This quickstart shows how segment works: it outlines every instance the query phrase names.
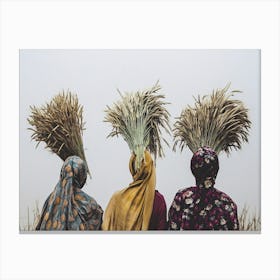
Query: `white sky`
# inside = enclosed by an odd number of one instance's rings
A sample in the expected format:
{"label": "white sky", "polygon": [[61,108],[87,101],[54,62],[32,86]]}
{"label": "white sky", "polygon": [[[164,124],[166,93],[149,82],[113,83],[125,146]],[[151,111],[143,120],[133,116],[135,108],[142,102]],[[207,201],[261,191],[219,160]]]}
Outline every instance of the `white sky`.
{"label": "white sky", "polygon": [[[168,107],[171,117],[170,122],[173,126],[175,116],[179,116],[183,108],[188,104],[194,104],[193,96],[208,94],[215,88],[222,88],[230,81],[232,85],[230,89],[239,89],[244,93],[236,94],[236,98],[242,99],[249,109],[249,115],[252,125],[248,144],[244,144],[241,151],[233,151],[229,158],[224,154],[219,154],[220,167],[215,186],[230,195],[241,211],[245,203],[253,210],[260,211],[260,50],[254,50],[20,50],[20,57],[20,222],[25,225],[27,216],[27,206],[31,211],[38,199],[41,206],[58,181],[62,160],[44,148],[43,142],[35,149],[36,142],[31,142],[31,133],[28,129],[27,118],[30,112],[29,105],[39,106],[50,101],[53,96],[63,89],[77,93],[80,102],[84,107],[84,119],[86,123],[86,130],[83,137],[87,160],[93,177],[89,178],[83,190],[95,198],[104,210],[111,196],[115,191],[125,187],[132,181],[128,166],[130,153],[127,145],[122,138],[105,138],[111,130],[110,124],[103,122],[105,105],[110,105],[119,98],[117,87],[123,92],[150,88],[158,79],[167,101],[171,103]],[[190,169],[191,152],[187,150],[174,153],[171,148],[165,147],[165,158],[157,160],[157,189],[164,195],[168,209],[178,189],[194,185],[195,181]],[[167,136],[171,147],[173,145],[171,137]]]}

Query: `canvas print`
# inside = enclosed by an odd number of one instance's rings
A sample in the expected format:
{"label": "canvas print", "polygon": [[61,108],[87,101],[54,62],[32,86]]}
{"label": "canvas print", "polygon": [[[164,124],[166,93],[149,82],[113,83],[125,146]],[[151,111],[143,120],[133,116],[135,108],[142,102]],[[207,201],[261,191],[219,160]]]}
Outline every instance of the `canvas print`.
{"label": "canvas print", "polygon": [[90,232],[95,233],[127,231],[141,233],[157,232],[164,233],[212,232],[227,233],[261,232],[260,128],[260,50],[185,50],[20,50],[20,185],[19,232]]}

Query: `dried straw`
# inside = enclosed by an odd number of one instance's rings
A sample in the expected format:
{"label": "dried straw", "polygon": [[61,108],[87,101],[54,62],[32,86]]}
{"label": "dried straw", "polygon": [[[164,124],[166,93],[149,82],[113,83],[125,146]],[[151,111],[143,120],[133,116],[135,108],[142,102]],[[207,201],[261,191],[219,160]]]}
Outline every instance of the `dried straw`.
{"label": "dried straw", "polygon": [[259,213],[258,215],[255,211],[251,213],[249,211],[249,207],[245,204],[238,218],[239,222],[239,230],[244,231],[260,231],[261,229],[261,217]]}
{"label": "dried straw", "polygon": [[112,132],[106,137],[111,137],[121,135],[127,143],[130,149],[136,156],[136,168],[139,169],[144,156],[145,148],[154,155],[156,161],[157,156],[162,157],[164,153],[162,148],[161,139],[168,145],[167,141],[161,137],[162,132],[161,129],[162,127],[166,132],[170,134],[169,118],[169,114],[164,106],[169,103],[167,103],[162,100],[166,97],[161,94],[157,94],[161,88],[158,82],[150,89],[136,92],[137,93],[127,93],[123,94],[119,92],[121,99],[115,103],[114,103],[112,107],[107,106],[105,119],[104,121],[112,124]]}
{"label": "dried straw", "polygon": [[251,123],[248,117],[248,110],[244,105],[242,101],[239,100],[229,99],[236,93],[242,92],[237,90],[227,92],[231,84],[228,84],[225,88],[214,90],[211,95],[207,95],[200,98],[200,96],[196,99],[194,107],[189,106],[183,110],[180,117],[178,117],[173,129],[175,142],[174,143],[174,151],[178,143],[182,151],[184,147],[188,146],[193,153],[197,151],[199,147],[207,146],[210,147],[218,153],[224,150],[228,155],[232,149],[241,149],[241,142],[248,142],[248,132],[251,126]]}
{"label": "dried straw", "polygon": [[73,94],[69,91],[65,93],[64,91],[58,94],[48,103],[40,107],[30,106],[31,114],[28,120],[29,124],[32,126],[29,130],[33,131],[31,138],[38,142],[37,146],[42,142],[46,143],[46,148],[57,154],[64,162],[67,157],[74,155],[78,156],[86,162],[82,139],[83,129],[85,131],[83,119],[83,107],[79,103],[77,95]]}

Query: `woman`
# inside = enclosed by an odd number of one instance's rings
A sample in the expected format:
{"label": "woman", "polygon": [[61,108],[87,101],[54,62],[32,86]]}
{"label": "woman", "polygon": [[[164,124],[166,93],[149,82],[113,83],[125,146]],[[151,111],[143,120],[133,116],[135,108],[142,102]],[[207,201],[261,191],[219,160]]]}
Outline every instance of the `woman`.
{"label": "woman", "polygon": [[238,230],[239,228],[237,213],[237,206],[229,196],[214,187],[216,178],[219,168],[218,154],[223,151],[229,154],[232,149],[241,149],[241,145],[243,141],[248,142],[249,131],[251,123],[248,117],[248,110],[244,105],[242,101],[231,99],[234,94],[239,91],[232,91],[227,94],[230,84],[225,87],[226,88],[214,90],[212,94],[208,96],[198,97],[193,107],[187,106],[182,112],[175,124],[174,133],[175,140],[174,149],[177,143],[180,143],[182,149],[187,146],[193,153],[191,161],[191,170],[196,180],[196,186],[180,190],[176,195],[169,211],[169,229],[174,230]]}
{"label": "woman", "polygon": [[101,227],[103,210],[94,199],[81,190],[86,181],[87,175],[87,166],[83,160],[77,156],[70,156],[65,161],[61,170],[59,182],[57,184],[54,190],[47,199],[43,207],[41,216],[35,230],[99,230]]}
{"label": "woman", "polygon": [[239,226],[237,214],[237,207],[233,200],[227,195],[214,187],[216,178],[219,168],[219,163],[217,155],[213,150],[208,147],[203,147],[198,149],[194,154],[191,161],[191,169],[196,181],[196,186],[183,189],[177,192],[169,211],[169,222],[168,226],[170,230],[238,230]]}
{"label": "woman", "polygon": [[128,187],[114,194],[110,201],[105,213],[104,223],[102,227],[103,230],[162,230],[166,229],[166,205],[163,197],[155,188],[156,181],[155,168],[151,155],[152,153],[155,159],[164,155],[161,143],[162,140],[166,141],[161,135],[161,128],[169,133],[169,114],[165,107],[164,95],[157,93],[161,88],[157,82],[151,89],[140,91],[121,94],[121,99],[114,103],[112,107],[107,106],[105,120],[112,125],[112,131],[108,136],[117,136],[121,135],[128,145],[132,155],[130,161],[129,168],[134,181]]}
{"label": "woman", "polygon": [[135,165],[136,156],[133,154],[130,159],[129,166],[130,171],[134,181],[126,188],[115,193],[112,197],[105,212],[104,221],[102,228],[104,230],[162,230],[166,229],[166,204],[163,196],[155,189],[156,179],[154,163],[149,152],[145,150],[144,158],[141,167],[137,172]]}

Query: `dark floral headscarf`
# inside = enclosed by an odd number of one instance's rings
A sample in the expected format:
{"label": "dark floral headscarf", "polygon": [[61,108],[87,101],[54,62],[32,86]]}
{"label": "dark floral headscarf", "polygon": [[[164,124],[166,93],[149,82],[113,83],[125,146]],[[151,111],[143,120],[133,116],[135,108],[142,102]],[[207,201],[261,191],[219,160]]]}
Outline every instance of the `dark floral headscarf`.
{"label": "dark floral headscarf", "polygon": [[218,157],[214,150],[208,147],[201,147],[194,153],[192,158],[191,161],[191,169],[193,174],[196,179],[196,185],[200,187],[210,188],[210,187],[214,186],[216,177],[219,169],[219,164]]}
{"label": "dark floral headscarf", "polygon": [[41,216],[36,228],[36,230],[96,230],[100,229],[102,221],[102,216],[103,212],[101,208],[94,199],[81,190],[86,181],[87,173],[87,168],[85,162],[80,158],[76,156],[71,156],[66,159],[61,170],[60,179],[54,190],[49,196],[44,204]]}

